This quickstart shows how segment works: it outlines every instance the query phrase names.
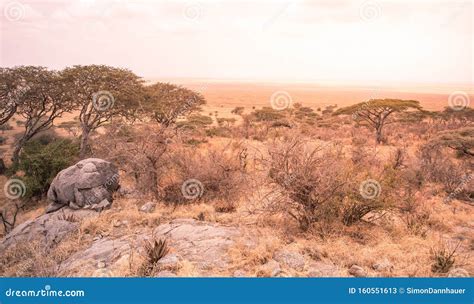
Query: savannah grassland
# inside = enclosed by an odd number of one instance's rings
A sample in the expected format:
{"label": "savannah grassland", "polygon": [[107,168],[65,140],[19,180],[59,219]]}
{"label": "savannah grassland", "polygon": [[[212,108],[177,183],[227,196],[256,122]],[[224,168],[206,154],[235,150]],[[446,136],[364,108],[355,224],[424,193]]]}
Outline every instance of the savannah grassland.
{"label": "savannah grassland", "polygon": [[[159,197],[146,190],[153,185],[137,184],[124,167],[121,173],[122,186],[141,192],[136,198],[116,197],[112,209],[103,212],[96,222],[83,221],[80,234],[93,234],[97,231],[113,233],[116,229],[112,223],[117,219],[129,221],[128,231],[132,232],[141,226],[179,218],[193,218],[238,227],[257,243],[250,249],[241,244],[235,244],[229,251],[232,263],[227,272],[218,275],[231,276],[236,269],[245,269],[250,276],[267,275],[259,272],[259,267],[271,259],[275,251],[283,247],[289,247],[316,261],[334,265],[340,269],[343,276],[349,276],[348,270],[354,265],[362,267],[369,276],[397,276],[408,277],[447,276],[450,270],[462,268],[472,276],[474,269],[472,256],[474,249],[474,207],[471,202],[459,199],[443,202],[451,190],[433,175],[454,174],[455,184],[460,185],[464,176],[473,170],[472,156],[457,157],[453,151],[442,149],[431,164],[449,167],[438,168],[426,167],[421,150],[441,132],[472,126],[472,121],[442,121],[427,118],[388,125],[385,130],[386,142],[376,145],[372,129],[355,124],[349,117],[321,113],[329,106],[336,106],[334,110],[373,98],[417,99],[425,110],[442,111],[446,106],[451,88],[374,88],[300,84],[265,84],[210,82],[177,80],[173,81],[203,94],[207,102],[199,114],[212,118],[212,125],[200,125],[172,142],[172,153],[164,162],[170,163],[177,162],[186,174],[173,169],[159,173],[160,187],[169,196]],[[349,220],[345,217],[353,205],[344,200],[329,200],[316,221],[307,224],[290,215],[292,190],[277,178],[283,163],[294,163],[299,177],[317,180],[316,192],[322,196],[334,190],[333,179],[344,181],[345,197],[357,197],[360,183],[368,179],[378,180],[382,188],[376,203],[356,199],[362,204],[367,203],[372,209],[360,218]],[[257,123],[244,130],[244,115],[265,107],[270,107],[270,96],[277,90],[288,92],[292,99],[293,105],[299,103],[312,109],[318,116],[314,123],[292,122],[290,127],[273,127]],[[173,192],[170,186],[182,177],[195,173],[205,185],[204,191],[214,191],[211,196],[190,203],[171,205]],[[94,136],[94,157],[114,158],[104,147],[112,140],[107,130],[99,130]],[[22,210],[18,217],[16,225],[43,213],[47,203],[45,199],[39,199],[37,203]],[[1,147],[5,161],[9,159],[9,148],[21,126],[12,121],[13,130],[2,131],[0,135],[8,139]],[[52,256],[73,251],[78,242],[83,242],[87,237],[83,235],[66,241]],[[61,136],[70,137],[75,136],[59,124],[74,120],[74,113],[55,121],[54,131]],[[138,213],[137,208],[149,200],[159,203],[156,210],[148,214]],[[192,268],[183,267],[178,274],[182,276],[194,276]],[[288,276],[307,276],[305,272],[284,269]],[[315,164],[307,159],[313,150],[320,148]],[[241,162],[245,161],[245,176],[239,175]],[[237,107],[245,107],[242,115],[231,112]],[[149,126],[137,126],[137,132],[147,132]],[[131,276],[136,275],[130,269],[118,275]],[[472,191],[472,181],[465,186],[467,191]],[[277,155],[286,155],[288,159],[281,160]],[[13,274],[16,270],[13,265],[8,271]],[[180,159],[187,159],[189,163],[181,164]],[[218,169],[227,165],[228,171]],[[301,169],[305,164],[310,172]],[[7,179],[2,175],[2,183]],[[381,264],[386,266],[376,269]]]}

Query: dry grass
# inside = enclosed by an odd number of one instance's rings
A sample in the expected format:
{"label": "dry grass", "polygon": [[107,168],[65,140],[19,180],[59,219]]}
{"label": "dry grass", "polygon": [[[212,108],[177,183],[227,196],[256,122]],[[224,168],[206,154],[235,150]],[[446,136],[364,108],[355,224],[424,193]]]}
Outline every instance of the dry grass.
{"label": "dry grass", "polygon": [[[338,214],[327,221],[315,220],[306,232],[299,229],[297,221],[287,216],[288,207],[296,201],[289,196],[274,209],[275,197],[266,195],[272,190],[268,184],[270,150],[275,148],[274,142],[268,138],[261,141],[238,138],[248,153],[245,173],[248,177],[244,184],[228,191],[222,196],[216,195],[208,200],[198,200],[186,205],[168,205],[156,197],[143,193],[137,198],[116,198],[111,209],[103,211],[98,217],[80,220],[80,232],[67,238],[57,246],[46,250],[36,243],[21,243],[0,254],[0,274],[6,276],[53,276],[57,274],[56,266],[73,253],[87,247],[95,236],[119,237],[144,233],[175,218],[189,218],[239,227],[243,237],[229,249],[230,266],[227,270],[214,274],[218,276],[232,276],[235,270],[242,270],[251,276],[269,276],[262,268],[280,248],[288,247],[305,255],[308,261],[320,261],[335,265],[348,277],[347,269],[356,264],[367,270],[370,276],[410,277],[443,276],[453,267],[462,267],[474,275],[474,263],[468,258],[474,250],[474,206],[455,200],[448,204],[443,203],[447,188],[455,186],[458,179],[457,175],[442,184],[435,178],[429,178],[419,165],[418,149],[435,131],[429,129],[425,132],[414,126],[399,126],[388,132],[389,144],[376,147],[366,140],[372,135],[365,128],[355,128],[342,122],[329,120],[319,125],[275,132],[268,135],[278,141],[286,141],[296,134],[305,137],[309,148],[338,141],[340,148],[337,158],[321,160],[322,169],[316,172],[317,166],[307,172],[295,165],[285,172],[290,179],[294,173],[302,173],[301,179],[310,184],[318,178],[324,179],[339,169],[345,168],[342,179],[351,182],[340,197],[357,196],[357,184],[362,177],[376,176],[382,185],[383,198],[393,204],[381,216],[373,210],[359,210],[360,205],[346,205],[343,199],[331,197],[331,203],[341,206],[348,220],[344,222],[344,214]],[[192,148],[185,154],[175,153],[186,173],[164,176],[169,181],[181,181],[186,176],[211,180],[206,185],[218,189],[229,170],[239,171],[241,164],[235,159],[205,157],[212,151],[225,147],[229,140],[213,136],[208,142]],[[218,118],[233,117],[240,123],[242,119],[230,112],[236,106],[245,106],[245,113],[252,111],[252,104],[267,106],[272,88],[258,89],[255,94],[244,93],[238,86],[209,86],[204,92],[209,101],[203,113],[218,112]],[[154,264],[141,252],[135,249],[120,259],[114,276],[138,276],[143,264]],[[293,97],[314,108],[328,105],[324,98],[314,98],[315,94],[296,88]],[[22,211],[18,216],[17,225],[42,214],[47,203],[42,199],[34,208]],[[182,260],[176,275],[189,277],[200,276],[192,261]],[[439,109],[441,98],[444,106],[445,96],[429,96],[424,103],[428,108]],[[138,212],[139,206],[153,199],[157,204],[155,211],[148,213]],[[307,269],[300,272],[282,266],[285,275],[305,276]],[[450,153],[444,154],[456,168],[466,168]],[[393,266],[377,272],[373,266],[383,261]],[[133,188],[132,177],[122,172],[121,180]],[[440,242],[440,238],[459,245],[456,250]],[[16,129],[4,132],[10,145]],[[312,204],[315,194],[325,194],[323,187],[305,201]],[[0,191],[0,207],[4,207],[8,202]],[[443,175],[451,169],[447,167],[435,173]],[[402,160],[396,151],[403,148],[405,152]],[[275,169],[282,169],[282,163],[274,162]],[[290,195],[299,195],[301,191],[292,189]],[[280,180],[280,186],[286,187],[288,180]],[[4,176],[0,176],[0,185],[7,181]],[[419,172],[426,180],[417,180]],[[238,195],[245,189],[250,195]],[[235,183],[244,183],[242,179],[236,178]],[[328,97],[321,90],[318,96]],[[222,171],[213,170],[217,165]],[[357,102],[363,97],[356,95]],[[409,196],[407,189],[414,190]],[[72,120],[69,116],[62,121]],[[282,176],[275,176],[274,182]],[[302,150],[297,150],[300,157]]]}

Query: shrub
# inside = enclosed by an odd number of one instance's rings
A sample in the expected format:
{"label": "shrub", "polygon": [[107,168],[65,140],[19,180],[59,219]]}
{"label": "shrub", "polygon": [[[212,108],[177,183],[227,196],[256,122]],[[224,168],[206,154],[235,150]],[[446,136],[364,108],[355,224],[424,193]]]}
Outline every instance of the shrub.
{"label": "shrub", "polygon": [[155,268],[157,268],[157,264],[162,258],[168,254],[169,248],[166,240],[155,240],[147,242],[144,247],[145,251],[145,260],[140,269],[139,270],[139,274],[143,276],[148,276],[152,275],[156,271],[160,270]]}
{"label": "shrub", "polygon": [[170,180],[164,188],[163,199],[167,204],[181,204],[192,203],[198,201],[205,201],[207,202],[218,201],[226,203],[235,203],[243,193],[246,185],[244,168],[241,157],[242,146],[229,144],[221,148],[208,148],[200,153],[195,150],[187,149],[186,148],[174,151],[169,162],[170,168],[169,172]]}
{"label": "shrub", "polygon": [[206,130],[206,135],[209,137],[225,137],[227,138],[232,137],[232,131],[230,127],[224,127],[218,126],[220,127],[212,127]]}
{"label": "shrub", "polygon": [[146,194],[152,194],[158,199],[160,195],[159,186],[161,179],[166,173],[167,169],[166,166],[167,160],[165,156],[171,143],[175,136],[175,133],[166,128],[160,126],[148,125],[133,127],[122,125],[109,125],[104,135],[94,142],[92,148],[95,155],[111,161],[119,166],[128,176],[132,178],[137,190]]}
{"label": "shrub", "polygon": [[1,136],[0,137],[0,145],[4,145],[6,142],[6,138]]}
{"label": "shrub", "polygon": [[182,128],[197,129],[201,129],[206,127],[212,124],[214,120],[210,117],[205,115],[196,114],[192,114],[186,119],[188,120],[182,121],[177,123],[177,126]]}
{"label": "shrub", "polygon": [[24,149],[20,156],[20,161],[15,170],[20,170],[24,172],[24,177],[22,177],[27,189],[25,197],[39,196],[45,194],[49,187],[51,182],[60,171],[69,166],[74,162],[78,154],[79,148],[76,142],[66,139],[58,139],[48,143],[44,138],[39,138],[29,142],[25,145]]}
{"label": "shrub", "polygon": [[333,220],[339,216],[339,206],[345,195],[344,188],[348,180],[348,176],[343,164],[341,152],[338,147],[327,148],[319,146],[311,148],[299,139],[294,139],[277,145],[270,153],[270,165],[269,176],[271,183],[277,186],[270,195],[273,199],[273,203],[276,209],[287,213],[298,222],[301,229],[308,230],[312,224],[322,220]]}
{"label": "shrub", "polygon": [[458,250],[462,242],[459,242],[455,245],[449,244],[445,241],[441,241],[439,245],[431,249],[431,253],[433,261],[431,268],[433,273],[447,273],[453,266],[456,261],[458,254]]}
{"label": "shrub", "polygon": [[433,146],[428,144],[424,146],[419,150],[420,160],[420,169],[422,173],[428,181],[442,184],[446,193],[451,194],[455,193],[457,197],[461,197],[464,192],[457,190],[466,178],[466,170],[461,165],[454,163],[452,159],[444,154],[440,147]]}

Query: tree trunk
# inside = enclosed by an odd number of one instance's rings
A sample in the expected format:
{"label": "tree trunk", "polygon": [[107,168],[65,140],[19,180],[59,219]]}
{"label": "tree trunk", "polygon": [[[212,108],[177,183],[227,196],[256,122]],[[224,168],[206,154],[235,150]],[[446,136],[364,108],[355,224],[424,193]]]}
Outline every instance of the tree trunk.
{"label": "tree trunk", "polygon": [[18,166],[20,153],[24,145],[27,141],[28,140],[24,137],[23,137],[16,143],[12,156],[13,169],[14,168],[15,168],[17,164]]}
{"label": "tree trunk", "polygon": [[379,144],[383,142],[383,139],[382,126],[378,126],[377,128],[376,126],[376,140],[377,144]]}
{"label": "tree trunk", "polygon": [[6,170],[7,169],[5,164],[3,158],[0,158],[0,175],[1,175],[5,174]]}
{"label": "tree trunk", "polygon": [[81,159],[85,157],[89,151],[89,142],[90,130],[86,128],[82,128],[82,133],[80,145],[80,151],[79,155]]}

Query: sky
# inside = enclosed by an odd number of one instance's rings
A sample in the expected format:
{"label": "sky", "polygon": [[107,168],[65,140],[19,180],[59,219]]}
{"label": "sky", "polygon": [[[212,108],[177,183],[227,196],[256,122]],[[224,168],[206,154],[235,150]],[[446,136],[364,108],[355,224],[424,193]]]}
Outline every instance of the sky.
{"label": "sky", "polygon": [[428,83],[473,85],[473,43],[473,2],[469,1],[414,0],[410,1],[354,0],[205,0],[197,1],[163,0],[0,0],[0,63],[2,67],[20,65],[40,65],[56,69],[77,64],[104,64],[128,68],[145,78],[189,78],[279,81],[328,81],[346,83]]}

